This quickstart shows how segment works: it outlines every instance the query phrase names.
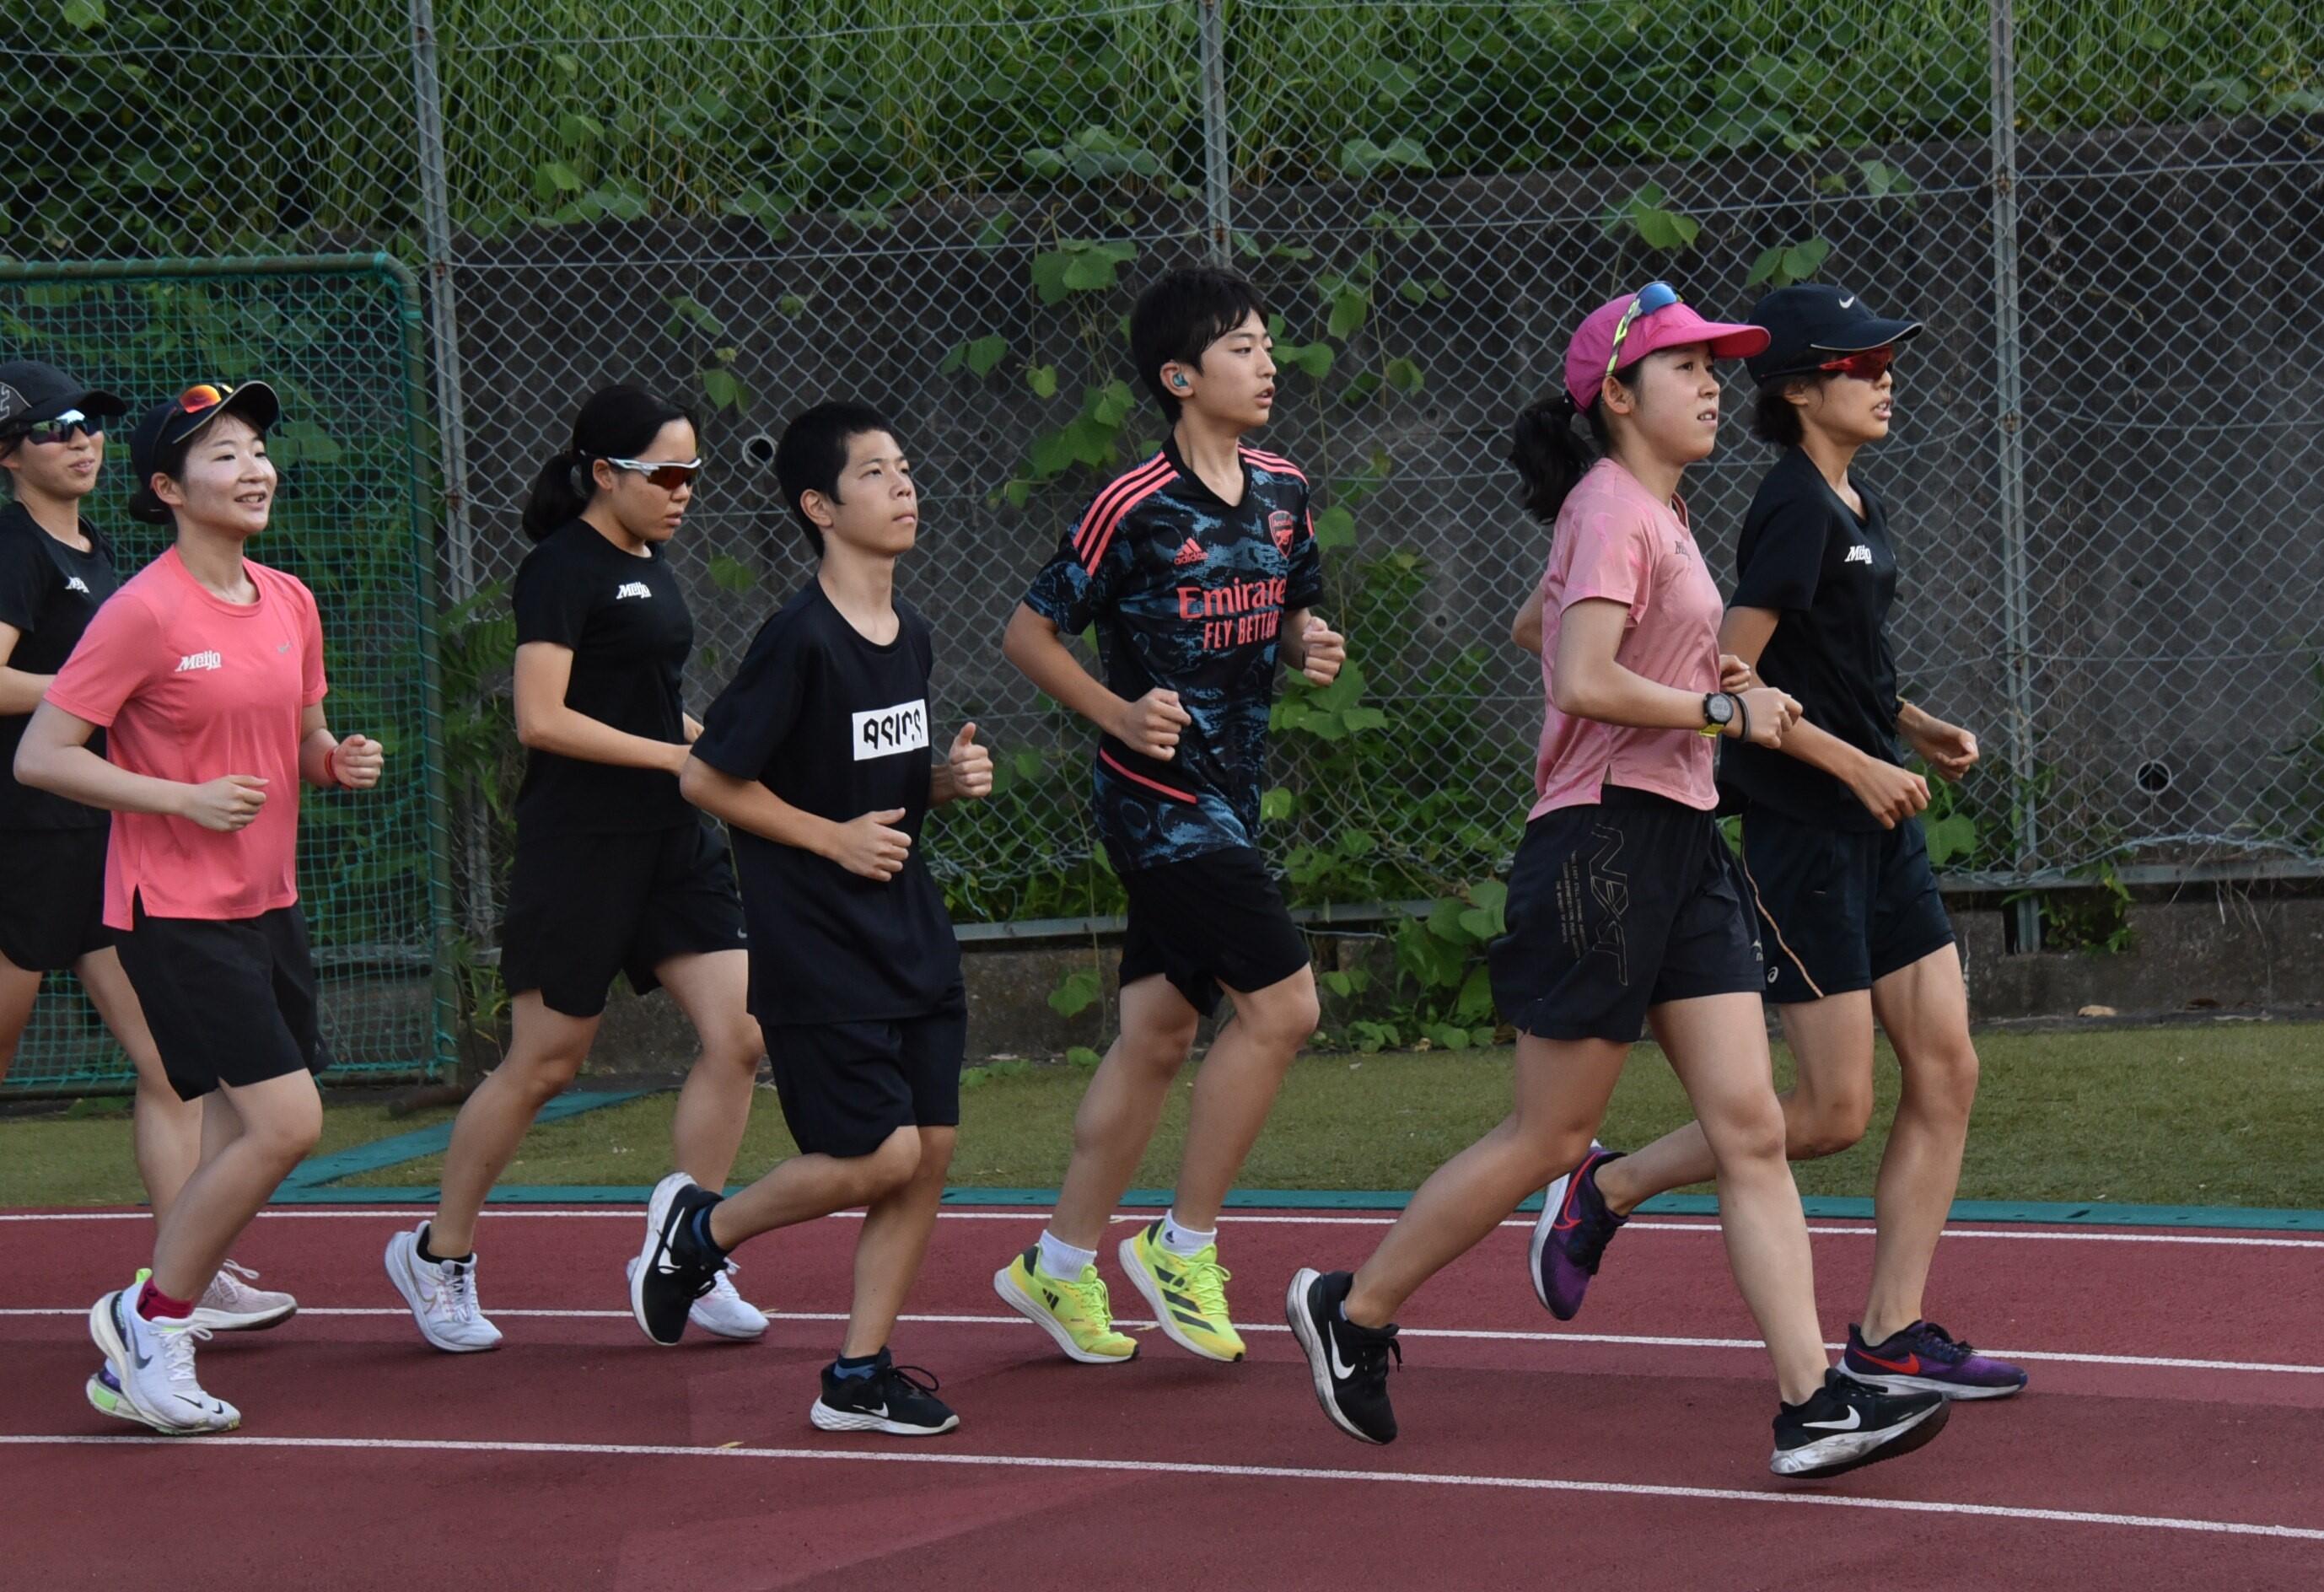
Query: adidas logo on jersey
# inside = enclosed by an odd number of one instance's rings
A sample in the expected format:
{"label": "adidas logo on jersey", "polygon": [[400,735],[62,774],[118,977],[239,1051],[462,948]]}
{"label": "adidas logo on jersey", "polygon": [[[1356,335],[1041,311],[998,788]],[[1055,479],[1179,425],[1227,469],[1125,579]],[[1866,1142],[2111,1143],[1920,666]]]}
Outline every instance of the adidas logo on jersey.
{"label": "adidas logo on jersey", "polygon": [[222,654],[215,649],[181,656],[174,672],[212,671],[223,669]]}
{"label": "adidas logo on jersey", "polygon": [[1872,564],[1872,553],[1868,545],[1859,544],[1851,547],[1844,557],[1843,564],[1862,564],[1868,566]]}
{"label": "adidas logo on jersey", "polygon": [[1190,537],[1178,550],[1174,560],[1174,565],[1181,567],[1207,561],[1209,556],[1195,538]]}
{"label": "adidas logo on jersey", "polygon": [[78,593],[83,594],[89,594],[90,589],[79,576],[69,576],[66,582],[65,590],[69,593]]}
{"label": "adidas logo on jersey", "polygon": [[641,581],[623,584],[615,594],[615,600],[632,598],[650,600],[652,594],[649,586]]}

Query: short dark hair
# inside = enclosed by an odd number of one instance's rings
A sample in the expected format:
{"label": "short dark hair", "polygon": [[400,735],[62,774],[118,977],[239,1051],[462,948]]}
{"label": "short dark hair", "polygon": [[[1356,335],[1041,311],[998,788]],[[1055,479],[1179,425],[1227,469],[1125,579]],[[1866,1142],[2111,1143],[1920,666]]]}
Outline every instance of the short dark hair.
{"label": "short dark hair", "polygon": [[1749,427],[1753,437],[1779,447],[1797,447],[1803,442],[1803,428],[1799,410],[1786,395],[1797,385],[1822,380],[1821,375],[1794,375],[1778,378],[1757,391]]}
{"label": "short dark hair", "polygon": [[1265,307],[1255,285],[1237,272],[1213,265],[1175,269],[1149,284],[1139,295],[1130,317],[1130,340],[1137,373],[1171,425],[1177,421],[1182,403],[1163,383],[1160,369],[1169,362],[1198,366],[1205,349],[1234,331],[1254,313],[1265,318]]}
{"label": "short dark hair", "polygon": [[806,514],[801,502],[807,492],[818,492],[833,502],[839,501],[838,481],[845,467],[850,445],[855,437],[879,431],[895,437],[896,429],[881,411],[865,403],[849,400],[833,400],[815,405],[791,419],[775,446],[772,463],[783,497],[792,511],[812,551],[819,559],[825,548],[823,533]]}

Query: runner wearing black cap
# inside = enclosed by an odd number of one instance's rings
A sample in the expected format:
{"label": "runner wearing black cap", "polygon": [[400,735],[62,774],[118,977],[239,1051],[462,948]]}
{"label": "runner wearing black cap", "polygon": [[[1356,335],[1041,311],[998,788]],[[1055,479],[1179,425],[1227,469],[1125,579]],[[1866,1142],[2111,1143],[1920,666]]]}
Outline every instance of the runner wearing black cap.
{"label": "runner wearing black cap", "polygon": [[[133,1064],[136,1079],[133,1141],[136,1164],[157,1223],[165,1216],[208,1145],[219,1148],[234,1136],[233,1113],[219,1096],[181,1101],[170,1083],[102,915],[109,814],[18,783],[13,770],[15,750],[32,713],[92,617],[119,584],[108,541],[82,520],[81,505],[97,483],[104,458],[106,422],[126,412],[124,400],[43,363],[0,363],[0,464],[11,492],[0,510],[0,1076],[5,1076],[31,1017],[45,973],[71,969]],[[296,1311],[290,1294],[252,1288],[244,1279],[256,1275],[228,1261],[202,1293],[196,1324],[219,1330],[272,1327]],[[101,732],[89,744],[101,754]]]}
{"label": "runner wearing black cap", "polygon": [[[1865,1134],[1873,1105],[1873,1025],[1886,1031],[1901,1064],[1902,1093],[1876,1188],[1877,1239],[1869,1300],[1842,1357],[1846,1375],[1895,1392],[1935,1392],[1958,1400],[2008,1397],[2026,1385],[2024,1371],[1981,1354],[1924,1318],[1922,1295],[1956,1187],[1978,1074],[1960,961],[1916,816],[1929,803],[1926,781],[1903,765],[1907,748],[1943,778],[1960,779],[1979,756],[1975,736],[1902,700],[1886,621],[1897,587],[1897,566],[1882,500],[1850,474],[1858,451],[1889,433],[1896,348],[1922,330],[1917,322],[1877,317],[1854,291],[1804,283],[1768,293],[1753,313],[1771,342],[1747,363],[1759,389],[1754,430],[1784,452],[1758,488],[1738,540],[1737,586],[1720,643],[1803,704],[1804,718],[1775,751],[1738,743],[1721,760],[1721,783],[1743,810],[1743,857],[1760,915],[1769,989],[1797,1060],[1797,1083],[1783,1099],[1790,1156],[1812,1159],[1850,1147]],[[1553,1187],[1543,1221],[1576,1284],[1560,1314],[1570,1319],[1606,1245],[1629,1211],[1652,1194],[1707,1180],[1714,1164],[1701,1126],[1692,1124],[1626,1157],[1600,1152]]]}

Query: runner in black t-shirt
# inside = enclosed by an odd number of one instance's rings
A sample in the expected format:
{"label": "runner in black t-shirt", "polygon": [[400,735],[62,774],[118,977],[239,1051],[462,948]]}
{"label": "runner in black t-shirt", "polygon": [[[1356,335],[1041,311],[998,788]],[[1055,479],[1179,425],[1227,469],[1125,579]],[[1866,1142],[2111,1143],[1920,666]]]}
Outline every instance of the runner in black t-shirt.
{"label": "runner in black t-shirt", "polygon": [[752,934],[751,1009],[767,1030],[781,1109],[801,1152],[730,1199],[679,1170],[655,1188],[632,1290],[632,1313],[653,1342],[677,1343],[694,1298],[724,1272],[729,1252],[753,1236],[860,1205],[869,1207],[858,1240],[853,1309],[838,1357],[825,1370],[809,1419],[821,1430],[927,1436],[958,1425],[926,1374],[894,1364],[889,1340],[933,1230],[958,1125],[965,1011],[959,947],[918,842],[930,807],[990,794],[991,762],[969,723],[936,760],[928,696],[933,651],[927,621],[894,596],[895,564],[917,541],[918,503],[907,458],[884,419],[858,403],[821,403],[787,427],[773,461],[785,497],[818,557],[818,574],[764,625],[709,717],[680,778],[686,796],[732,826]]}
{"label": "runner in black t-shirt", "polygon": [[[0,1076],[5,1075],[29,1020],[45,973],[70,969],[133,1063],[136,1077],[133,1139],[136,1165],[158,1225],[204,1155],[206,1117],[217,1115],[212,1148],[233,1137],[232,1114],[215,1095],[201,1102],[181,1100],[168,1081],[152,1035],[102,916],[110,814],[20,784],[12,768],[24,726],[95,612],[119,585],[109,542],[81,521],[80,506],[97,483],[105,453],[106,422],[126,412],[124,400],[37,361],[0,364],[0,462],[13,494],[0,508]],[[297,1309],[290,1294],[250,1287],[255,1274],[229,1261],[198,1301],[193,1321],[215,1331],[278,1325]],[[105,741],[101,731],[88,744],[101,757]]]}
{"label": "runner in black t-shirt", "polygon": [[[1053,1217],[1038,1241],[995,1275],[996,1291],[1078,1361],[1115,1364],[1135,1355],[1135,1342],[1114,1329],[1095,1250],[1151,1136],[1173,1080],[1223,989],[1235,1005],[1195,1080],[1186,1145],[1171,1211],[1120,1246],[1121,1264],[1173,1342],[1208,1359],[1240,1360],[1244,1347],[1229,1317],[1214,1234],[1220,1208],[1318,1013],[1309,953],[1257,848],[1260,780],[1278,656],[1319,686],[1337,676],[1344,642],[1311,612],[1322,591],[1306,478],[1286,458],[1243,444],[1271,415],[1275,373],[1264,310],[1251,284],[1224,270],[1175,271],[1148,287],[1132,311],[1130,335],[1138,372],[1172,425],[1164,450],[1102,489],[1033,584],[1008,626],[1005,656],[1047,695],[1099,727],[1092,795],[1096,825],[1128,897],[1129,923],[1120,964],[1121,1033],[1092,1081],[1077,1118],[1074,1153]],[[1093,679],[1065,640],[1094,625],[1106,678]]]}
{"label": "runner in black t-shirt", "polygon": [[[1720,778],[1742,807],[1744,860],[1763,923],[1769,990],[1798,1062],[1797,1084],[1784,1099],[1789,1155],[1807,1159],[1844,1151],[1865,1135],[1872,1108],[1874,1022],[1890,1035],[1904,1083],[1878,1179],[1878,1237],[1864,1321],[1851,1329],[1841,1369],[1865,1384],[1969,1400],[2011,1396],[2026,1385],[2024,1371],[1977,1352],[1924,1318],[1923,1300],[1933,1252],[1956,1189],[1978,1074],[1960,961],[1916,815],[1929,802],[1925,781],[1903,765],[1906,744],[1943,778],[1960,779],[1979,755],[1974,736],[1901,700],[1886,620],[1896,589],[1896,564],[1880,498],[1850,474],[1857,452],[1889,432],[1896,346],[1920,331],[1917,323],[1877,317],[1853,292],[1808,283],[1769,293],[1753,312],[1772,340],[1748,364],[1760,389],[1757,432],[1786,451],[1759,487],[1740,534],[1738,584],[1720,644],[1802,704],[1804,716],[1776,753],[1744,745],[1729,749]],[[1700,1126],[1690,1125],[1636,1154],[1598,1161],[1584,1201],[1619,1219],[1652,1194],[1706,1180],[1713,1164]]]}
{"label": "runner in black t-shirt", "polygon": [[[665,986],[696,1028],[703,1047],[680,1095],[672,1127],[676,1162],[710,1186],[723,1186],[742,1142],[764,1044],[748,1011],[743,922],[725,840],[680,796],[676,775],[699,727],[682,712],[682,676],[693,643],[692,616],[663,549],[682,522],[700,465],[695,426],[685,411],[627,385],[599,391],[579,410],[571,449],[547,461],[524,511],[524,528],[538,544],[516,574],[514,698],[517,730],[530,754],[516,805],[517,835],[500,972],[513,1001],[509,1054],[464,1105],[448,1149],[434,1219],[390,1241],[384,1264],[429,1343],[453,1353],[493,1348],[502,1335],[478,1311],[473,1238],[477,1212],[540,1108],[569,1085],[588,1053],[616,973],[640,993]],[[768,1322],[720,1273],[694,1304],[694,1320],[721,1338],[757,1339]]]}

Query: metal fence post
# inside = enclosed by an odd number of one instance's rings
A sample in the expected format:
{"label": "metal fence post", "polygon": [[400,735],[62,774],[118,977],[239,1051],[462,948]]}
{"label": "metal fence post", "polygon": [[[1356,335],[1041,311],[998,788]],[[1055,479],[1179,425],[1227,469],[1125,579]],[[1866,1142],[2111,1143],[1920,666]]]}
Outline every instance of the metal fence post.
{"label": "metal fence post", "polygon": [[1198,0],[1204,133],[1204,204],[1207,230],[1213,259],[1221,265],[1231,263],[1232,250],[1231,211],[1231,145],[1225,75],[1222,0]]}
{"label": "metal fence post", "polygon": [[[2037,855],[2040,814],[2035,809],[2031,667],[2030,594],[2027,560],[2022,384],[2014,0],[1988,0],[1991,86],[1991,165],[1995,311],[1995,362],[1999,511],[2004,565],[2002,580],[2011,775],[2017,787],[2012,804],[2018,873],[2030,871]],[[2016,903],[2017,943],[2021,952],[2041,949],[2040,902],[2030,895]]]}
{"label": "metal fence post", "polygon": [[438,432],[443,477],[444,541],[452,599],[463,601],[475,590],[475,556],[465,479],[466,448],[442,112],[442,95],[432,0],[410,0],[413,95],[416,123]]}

